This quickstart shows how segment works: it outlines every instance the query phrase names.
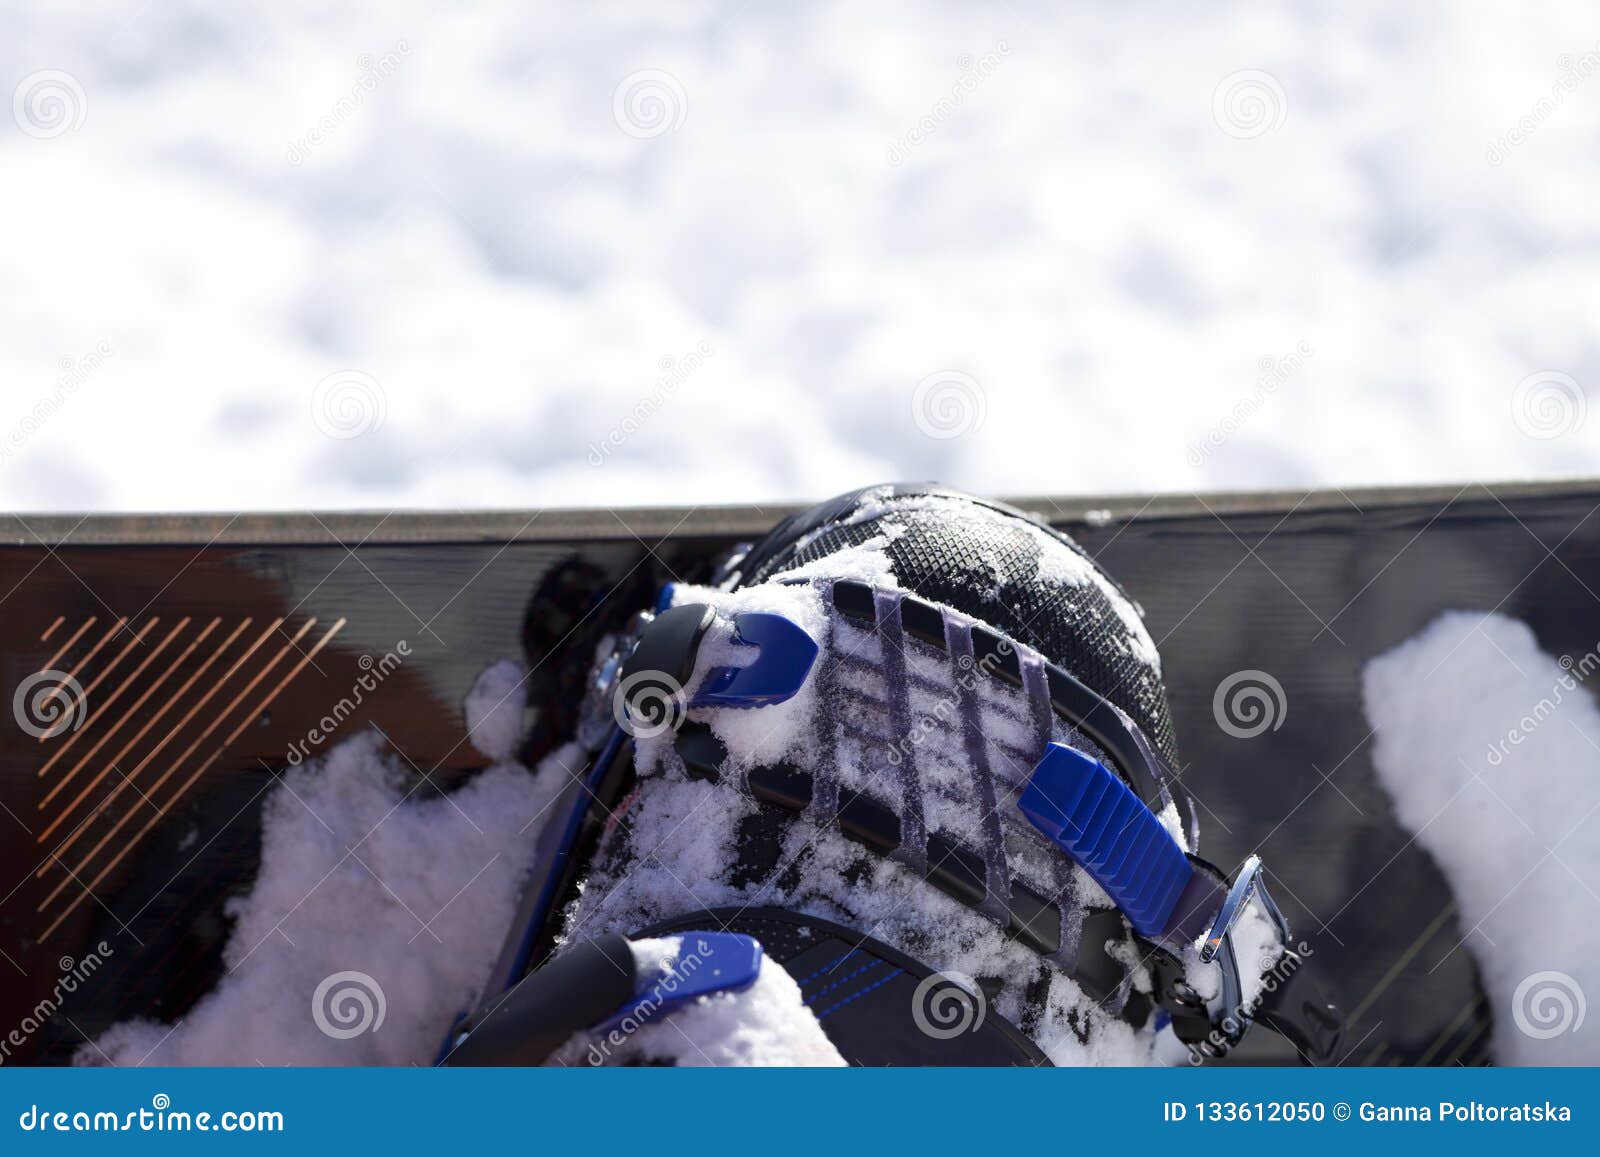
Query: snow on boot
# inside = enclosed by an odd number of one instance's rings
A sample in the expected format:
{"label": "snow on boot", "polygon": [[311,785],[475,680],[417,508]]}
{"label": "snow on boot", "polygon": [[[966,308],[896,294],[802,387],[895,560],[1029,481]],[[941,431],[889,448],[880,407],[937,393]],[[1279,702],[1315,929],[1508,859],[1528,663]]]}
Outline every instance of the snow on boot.
{"label": "snow on boot", "polygon": [[[1340,1034],[1337,1012],[1303,992],[1303,961],[1251,858],[1233,880],[1195,856],[1198,824],[1175,779],[1176,743],[1156,650],[1135,605],[1070,538],[1012,509],[932,486],[885,486],[854,492],[795,516],[725,563],[712,586],[673,585],[597,665],[582,741],[596,753],[594,767],[546,835],[520,928],[501,961],[506,984],[521,977],[543,936],[570,956],[604,941],[658,946],[622,953],[621,1013],[574,1018],[562,955],[474,1015],[456,1038],[452,1063],[590,1059],[590,1063],[775,1063],[819,1063],[900,1064],[1136,1064],[1225,1053],[1259,1020],[1286,1032],[1310,1061],[1330,1056]],[[684,1033],[681,1007],[692,1009],[700,1035]]]}

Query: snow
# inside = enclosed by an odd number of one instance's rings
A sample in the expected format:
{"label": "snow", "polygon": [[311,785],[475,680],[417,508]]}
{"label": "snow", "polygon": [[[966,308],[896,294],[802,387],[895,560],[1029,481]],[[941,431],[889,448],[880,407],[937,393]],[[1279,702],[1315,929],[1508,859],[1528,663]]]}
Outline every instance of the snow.
{"label": "snow", "polygon": [[[742,667],[754,659],[757,648],[734,643],[733,617],[746,612],[778,613],[789,619],[814,639],[826,638],[827,611],[817,589],[809,585],[762,584],[730,594],[681,584],[674,586],[674,604],[710,602],[718,608],[718,618],[701,645],[690,684],[697,687],[714,667]],[[708,721],[719,738],[759,762],[773,763],[793,755],[797,744],[806,743],[812,731],[811,721],[822,711],[816,680],[807,680],[797,695],[782,703],[758,710],[727,710],[710,713]]]}
{"label": "snow", "polygon": [[1592,193],[1600,179],[1592,6],[1575,1],[1522,9],[1369,3],[1215,7],[902,4],[881,13],[850,5],[521,6],[502,0],[447,13],[424,3],[224,6],[181,0],[135,19],[109,0],[12,8],[0,47],[0,96],[27,97],[26,77],[65,72],[81,97],[58,126],[0,132],[1,205],[13,228],[0,250],[0,309],[0,506],[10,509],[433,507],[801,500],[888,477],[933,477],[980,492],[1107,492],[1425,481],[1483,475],[1550,476],[1592,471],[1600,429],[1581,403],[1600,375]]}
{"label": "snow", "polygon": [[463,705],[469,739],[478,751],[493,761],[504,762],[511,759],[522,736],[526,694],[524,687],[526,672],[521,662],[503,659],[492,664],[480,674]]}
{"label": "snow", "polygon": [[[252,891],[229,906],[234,925],[223,955],[227,972],[218,986],[172,1026],[141,1019],[119,1024],[79,1050],[78,1063],[128,1065],[399,1065],[432,1063],[455,1015],[473,1005],[510,924],[543,810],[582,760],[574,747],[557,748],[534,772],[510,760],[496,762],[444,797],[425,791],[404,759],[368,731],[338,745],[322,757],[288,770],[264,803],[261,865]],[[481,677],[469,702],[505,692],[506,665],[497,665]],[[519,690],[484,718],[522,713]],[[514,732],[492,726],[484,730],[503,740]]]}
{"label": "snow", "polygon": [[[622,1026],[616,1033],[582,1033],[552,1057],[552,1063],[569,1065],[667,1062],[681,1067],[780,1066],[841,1067],[846,1064],[803,999],[796,981],[779,965],[764,956],[755,983],[743,991],[708,995],[660,1020]],[[685,948],[685,936],[632,942],[639,973],[638,993],[642,994],[656,979],[675,968]]]}
{"label": "snow", "polygon": [[[1283,956],[1285,945],[1272,919],[1257,897],[1252,897],[1243,908],[1231,932],[1231,939],[1240,987],[1240,1006],[1247,1010],[1254,1009],[1263,993],[1269,972]],[[1205,938],[1203,933],[1185,953],[1186,976],[1196,991],[1209,1002],[1216,999],[1222,994],[1223,976],[1220,963],[1204,964],[1199,961],[1199,949]]]}
{"label": "snow", "polygon": [[1283,956],[1285,946],[1275,925],[1259,900],[1253,897],[1241,914],[1232,931],[1233,947],[1239,969],[1242,1004],[1247,1008],[1254,1008],[1264,989],[1269,972]]}
{"label": "snow", "polygon": [[[915,511],[955,512],[951,500],[937,495],[895,498],[886,492],[865,495],[844,526],[876,521],[881,531],[868,540],[783,572],[783,579],[814,578],[851,579],[887,589],[899,586],[886,548],[905,530],[897,515]],[[1060,587],[1098,587],[1110,603],[1129,636],[1124,646],[1133,658],[1159,672],[1161,659],[1138,607],[1099,570],[1091,560],[1077,550],[1062,548],[1059,541],[1042,529],[1022,522],[1023,530],[1040,543],[1038,579]],[[1003,569],[996,563],[995,574]]]}
{"label": "snow", "polygon": [[[899,586],[887,548],[903,531],[903,527],[895,522],[890,514],[881,523],[881,532],[855,546],[847,546],[809,563],[786,569],[782,576],[785,580],[818,577],[853,580],[877,587],[892,589]],[[859,513],[850,522],[858,522],[873,515]],[[864,505],[865,512],[876,511],[874,506]]]}
{"label": "snow", "polygon": [[1543,652],[1528,625],[1498,614],[1455,612],[1441,616],[1418,635],[1368,663],[1364,677],[1365,710],[1374,731],[1374,763],[1400,821],[1438,862],[1455,895],[1461,939],[1451,950],[1472,952],[1494,1011],[1494,1050],[1498,1062],[1521,1065],[1592,1065],[1600,1062],[1600,1039],[1585,1018],[1588,1000],[1600,995],[1600,715],[1587,681],[1600,663],[1596,652],[1557,658]]}
{"label": "snow", "polygon": [[1126,631],[1127,639],[1123,647],[1135,660],[1159,673],[1161,669],[1160,655],[1144,621],[1140,610],[1125,594],[1106,578],[1105,574],[1088,558],[1074,550],[1062,550],[1056,540],[1044,531],[1030,526],[1029,531],[1041,544],[1038,578],[1053,585],[1082,587],[1094,585],[1103,592]]}

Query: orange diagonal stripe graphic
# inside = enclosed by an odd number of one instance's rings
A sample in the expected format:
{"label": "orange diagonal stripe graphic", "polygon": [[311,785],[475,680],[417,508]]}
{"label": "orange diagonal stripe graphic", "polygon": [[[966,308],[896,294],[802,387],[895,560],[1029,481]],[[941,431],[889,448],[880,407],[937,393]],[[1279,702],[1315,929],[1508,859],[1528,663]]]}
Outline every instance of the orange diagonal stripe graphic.
{"label": "orange diagonal stripe graphic", "polygon": [[[152,654],[146,658],[128,679],[102,703],[91,705],[83,726],[58,747],[36,774],[42,776],[61,758],[120,697],[123,691],[133,682],[155,656]],[[111,674],[131,650],[142,642],[144,638],[160,621],[159,617],[153,617],[123,648],[83,691],[82,700],[86,700],[107,676]],[[166,645],[164,641],[156,650],[156,654]]]}
{"label": "orange diagonal stripe graphic", "polygon": [[[98,721],[107,711],[138,678],[188,620],[185,619],[160,643],[141,662],[127,679],[102,703],[92,708],[84,726],[63,743],[39,769],[36,774],[42,777],[87,731],[90,725]],[[82,694],[85,699],[99,683],[160,621],[158,617],[153,617],[123,649]]]}
{"label": "orange diagonal stripe graphic", "polygon": [[[81,894],[69,903],[41,935],[41,940],[49,936],[114,868],[166,813],[164,807],[157,811],[86,886]],[[285,687],[347,623],[341,617],[328,631],[271,690],[258,706],[243,716],[246,722],[267,709]],[[183,796],[226,749],[227,740],[180,785],[166,806],[170,806]],[[92,851],[76,872],[70,873],[52,893],[52,898],[68,880],[75,878],[93,855]],[[174,765],[151,790],[156,790],[178,765]],[[230,740],[242,731],[245,724],[241,723],[230,736]],[[36,911],[41,911],[50,900],[48,896]],[[133,814],[131,810],[124,816],[124,820]]]}
{"label": "orange diagonal stripe graphic", "polygon": [[[88,763],[109,740],[114,737],[124,724],[137,717],[141,707],[183,664],[195,650],[221,622],[220,617],[213,620],[186,648],[182,653],[132,705],[118,721],[79,762],[76,766],[58,781],[36,806],[42,811],[60,791],[64,789],[82,765]],[[108,762],[113,766],[117,765],[163,715],[176,703],[183,693],[226,648],[247,624],[247,619],[234,632],[220,650],[213,653],[199,669],[161,707]],[[103,773],[82,789],[37,840],[41,843],[77,806],[102,777]]]}
{"label": "orange diagonal stripe graphic", "polygon": [[97,620],[97,616],[91,616],[86,622],[75,631],[61,647],[42,665],[41,670],[49,670],[54,668],[56,663],[94,624]]}
{"label": "orange diagonal stripe graphic", "polygon": [[[85,698],[92,694],[108,676],[114,672],[126,656],[142,643],[144,639],[160,621],[159,616],[153,616],[137,634],[132,636],[129,641],[95,677],[84,689]],[[116,693],[106,700],[106,706],[115,701]],[[99,712],[91,708],[92,717],[97,719]]]}
{"label": "orange diagonal stripe graphic", "polygon": [[[151,788],[151,794],[170,776],[221,723],[245,695],[255,687],[299,641],[315,623],[316,619],[308,619],[282,650],[276,655],[216,714],[205,728],[176,759]],[[188,722],[199,708],[214,694],[250,655],[279,625],[281,618],[268,628],[252,647],[238,658],[228,672],[185,716],[152,751],[147,754],[95,808],[93,814],[98,814],[115,798]],[[34,874],[41,878],[87,828],[89,824],[83,823],[50,853],[50,858]],[[130,808],[85,858],[85,865],[95,853],[134,814]],[[98,783],[110,770],[109,766],[97,778]],[[66,880],[43,902],[48,903]]]}
{"label": "orange diagonal stripe graphic", "polygon": [[[59,698],[64,694],[63,685],[70,687],[74,685],[78,674],[119,630],[127,624],[127,618],[123,617],[118,619],[109,631],[83,656],[74,665],[60,682],[47,693],[45,701]],[[66,726],[76,708],[72,707],[60,720],[37,737],[37,741],[41,743],[59,732],[62,727]],[[78,701],[80,705],[87,697],[86,690]]]}

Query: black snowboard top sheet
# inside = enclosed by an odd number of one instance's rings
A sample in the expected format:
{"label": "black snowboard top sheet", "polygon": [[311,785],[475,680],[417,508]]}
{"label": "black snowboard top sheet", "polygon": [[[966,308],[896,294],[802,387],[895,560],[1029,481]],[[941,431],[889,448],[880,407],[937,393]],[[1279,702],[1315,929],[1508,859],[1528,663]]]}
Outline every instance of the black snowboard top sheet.
{"label": "black snowboard top sheet", "polygon": [[[532,669],[527,761],[568,736],[594,642],[652,600],[661,582],[704,580],[720,553],[761,533],[792,508],[146,517],[0,516],[0,660],[7,703],[40,671],[67,672],[85,693],[82,711],[54,730],[10,709],[0,721],[0,1024],[23,1026],[4,1063],[59,1063],[112,1024],[137,1016],[174,1021],[221,977],[226,901],[250,886],[260,853],[260,806],[287,758],[376,660],[406,641],[407,659],[307,754],[374,726],[415,766],[425,792],[447,791],[485,762],[466,741],[459,705],[479,672],[496,658],[521,657]],[[1526,621],[1549,654],[1584,653],[1600,638],[1600,482],[1110,499],[1010,499],[1077,537],[1142,605],[1169,683],[1185,786],[1200,804],[1203,855],[1230,869],[1255,850],[1296,936],[1314,946],[1319,974],[1349,1016],[1344,1064],[1482,1064],[1492,1061],[1491,1015],[1451,892],[1432,860],[1397,822],[1370,763],[1371,734],[1359,700],[1362,666],[1450,609],[1494,610]],[[1281,684],[1288,707],[1278,728],[1243,739],[1218,726],[1212,699],[1223,680],[1248,669],[1268,672]],[[1277,1036],[1257,1032],[1226,1063],[1294,1063]],[[93,954],[102,962],[63,995],[59,980]]]}

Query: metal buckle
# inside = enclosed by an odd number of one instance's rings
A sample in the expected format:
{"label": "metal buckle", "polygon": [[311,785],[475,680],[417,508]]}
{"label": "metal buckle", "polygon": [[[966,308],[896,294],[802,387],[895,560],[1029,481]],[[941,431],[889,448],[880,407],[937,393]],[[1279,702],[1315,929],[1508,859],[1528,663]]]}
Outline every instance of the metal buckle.
{"label": "metal buckle", "polygon": [[1291,942],[1290,930],[1285,918],[1265,887],[1262,862],[1259,856],[1251,855],[1245,862],[1228,892],[1199,953],[1202,963],[1217,963],[1223,976],[1220,1004],[1210,1009],[1213,1024],[1222,1031],[1231,1045],[1238,1042],[1253,1022],[1252,1010],[1244,1007],[1238,963],[1232,939],[1232,932],[1250,899],[1258,896],[1286,948]]}
{"label": "metal buckle", "polygon": [[618,727],[612,700],[624,664],[635,648],[643,631],[656,616],[650,611],[641,611],[633,615],[622,631],[616,636],[609,652],[597,658],[592,667],[587,692],[579,710],[578,741],[583,748],[592,753],[599,750]]}
{"label": "metal buckle", "polygon": [[1210,933],[1200,950],[1200,960],[1209,963],[1217,955],[1224,939],[1228,937],[1252,895],[1258,895],[1285,942],[1289,942],[1290,934],[1286,920],[1266,889],[1261,877],[1263,865],[1259,855],[1251,855],[1245,862],[1219,910]]}

